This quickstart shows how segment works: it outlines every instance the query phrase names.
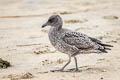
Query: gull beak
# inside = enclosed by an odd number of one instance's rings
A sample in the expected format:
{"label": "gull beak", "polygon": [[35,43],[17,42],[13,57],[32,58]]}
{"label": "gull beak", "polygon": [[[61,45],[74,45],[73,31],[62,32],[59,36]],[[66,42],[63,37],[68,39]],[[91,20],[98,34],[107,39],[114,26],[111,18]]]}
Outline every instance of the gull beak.
{"label": "gull beak", "polygon": [[42,25],[42,29],[43,28],[49,24],[46,23]]}

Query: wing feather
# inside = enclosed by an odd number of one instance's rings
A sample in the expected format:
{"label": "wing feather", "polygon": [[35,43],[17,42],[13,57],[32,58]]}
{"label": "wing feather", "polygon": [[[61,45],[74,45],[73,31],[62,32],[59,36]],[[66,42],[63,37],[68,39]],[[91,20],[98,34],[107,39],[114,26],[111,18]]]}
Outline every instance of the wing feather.
{"label": "wing feather", "polygon": [[98,51],[103,52],[107,53],[106,49],[107,50],[112,50],[108,47],[114,47],[112,45],[104,44],[99,40],[95,39],[96,38],[88,37],[87,35],[77,32],[68,32],[64,33],[64,36],[62,37],[63,41],[69,45],[75,46],[77,48],[83,50],[87,50],[85,49],[90,50],[90,49],[95,50],[100,50]]}
{"label": "wing feather", "polygon": [[94,42],[92,42],[92,41],[87,35],[77,32],[66,32],[63,38],[64,42],[70,45],[76,46],[77,48],[82,49],[87,49],[95,47],[94,46]]}

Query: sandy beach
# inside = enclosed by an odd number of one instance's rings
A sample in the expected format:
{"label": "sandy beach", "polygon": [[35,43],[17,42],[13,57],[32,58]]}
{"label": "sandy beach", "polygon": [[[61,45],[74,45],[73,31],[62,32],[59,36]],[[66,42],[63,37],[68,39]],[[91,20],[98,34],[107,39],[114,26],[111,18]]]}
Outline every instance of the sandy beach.
{"label": "sandy beach", "polygon": [[[5,69],[0,69],[0,80],[55,80],[120,80],[120,25],[120,0],[53,0],[55,1],[49,0],[0,0],[0,58],[1,58],[10,62],[12,66]],[[79,69],[81,70],[80,72],[76,72],[72,71],[68,72],[52,72],[49,70],[59,69],[68,61],[68,57],[67,55],[60,52],[56,51],[54,47],[50,44],[48,36],[48,31],[50,27],[49,26],[43,29],[42,30],[41,25],[53,14],[58,14],[63,18],[64,22],[64,23],[63,27],[69,29],[86,34],[89,36],[96,38],[100,40],[105,43],[110,44],[114,46],[110,52],[109,50],[107,54],[98,54],[92,53],[94,54],[82,54],[77,56]],[[75,68],[74,60],[72,60],[72,62],[67,66],[66,70],[68,69]]]}

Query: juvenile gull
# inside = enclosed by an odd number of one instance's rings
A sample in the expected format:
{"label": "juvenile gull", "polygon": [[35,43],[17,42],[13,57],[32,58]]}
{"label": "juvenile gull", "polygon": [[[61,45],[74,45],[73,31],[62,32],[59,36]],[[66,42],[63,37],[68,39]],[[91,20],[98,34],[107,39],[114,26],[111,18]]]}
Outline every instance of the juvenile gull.
{"label": "juvenile gull", "polygon": [[51,26],[51,27],[48,34],[49,38],[50,41],[53,46],[59,51],[63,53],[65,53],[69,55],[69,61],[59,70],[62,71],[63,71],[66,66],[71,62],[71,57],[74,57],[76,69],[77,72],[78,68],[76,55],[80,54],[95,53],[107,53],[106,49],[107,50],[112,50],[108,47],[113,47],[112,45],[104,44],[100,41],[94,38],[93,38],[81,33],[72,31],[67,29],[62,28],[63,23],[62,18],[58,15],[52,15],[45,24],[42,25],[42,29],[43,28],[46,26]]}

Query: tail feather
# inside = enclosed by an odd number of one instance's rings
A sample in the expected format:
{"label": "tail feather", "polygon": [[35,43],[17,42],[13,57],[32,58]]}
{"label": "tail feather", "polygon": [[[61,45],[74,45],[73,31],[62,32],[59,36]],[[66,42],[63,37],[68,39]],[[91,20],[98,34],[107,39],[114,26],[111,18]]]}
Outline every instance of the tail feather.
{"label": "tail feather", "polygon": [[105,48],[99,48],[100,51],[104,53],[108,53],[107,50],[111,50],[110,47],[114,47],[112,45],[104,44],[100,43],[102,44],[99,44]]}
{"label": "tail feather", "polygon": [[110,50],[112,49],[108,48],[105,47],[106,50]]}
{"label": "tail feather", "polygon": [[104,49],[99,49],[100,51],[104,53],[109,53]]}
{"label": "tail feather", "polygon": [[102,46],[109,47],[113,47],[113,45],[105,44],[103,44],[101,43]]}
{"label": "tail feather", "polygon": [[89,37],[92,41],[103,46],[109,47],[113,47],[113,45],[105,44],[104,45],[101,41],[91,37]]}
{"label": "tail feather", "polygon": [[[107,53],[107,50],[112,50],[109,48],[114,46],[113,45],[105,44],[101,42],[101,41],[91,37],[89,37],[92,41],[100,45],[98,50],[104,53]],[[101,45],[102,47],[103,48],[100,47]]]}

